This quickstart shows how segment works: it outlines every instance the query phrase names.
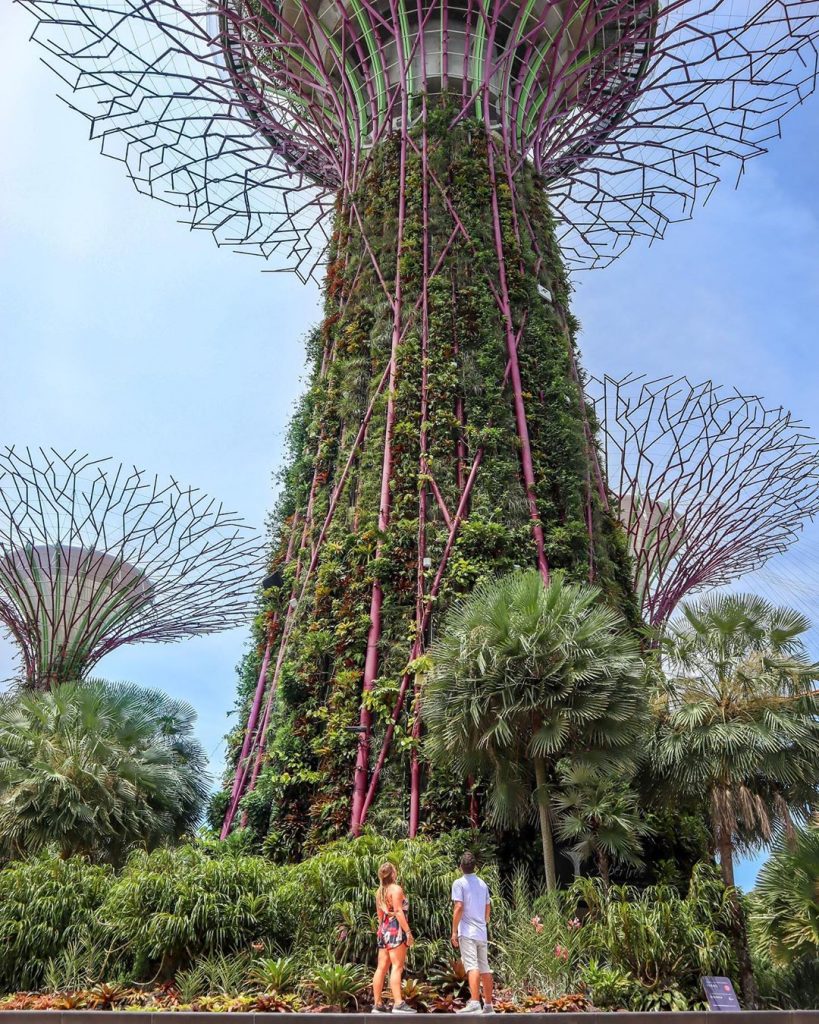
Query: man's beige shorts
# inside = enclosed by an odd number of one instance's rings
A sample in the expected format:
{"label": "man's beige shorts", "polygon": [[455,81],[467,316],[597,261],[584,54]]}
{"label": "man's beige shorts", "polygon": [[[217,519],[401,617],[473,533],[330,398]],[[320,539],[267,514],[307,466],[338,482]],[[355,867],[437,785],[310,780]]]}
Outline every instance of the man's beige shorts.
{"label": "man's beige shorts", "polygon": [[464,968],[467,972],[478,970],[482,974],[492,974],[488,961],[488,951],[487,942],[461,936],[459,940],[459,947]]}

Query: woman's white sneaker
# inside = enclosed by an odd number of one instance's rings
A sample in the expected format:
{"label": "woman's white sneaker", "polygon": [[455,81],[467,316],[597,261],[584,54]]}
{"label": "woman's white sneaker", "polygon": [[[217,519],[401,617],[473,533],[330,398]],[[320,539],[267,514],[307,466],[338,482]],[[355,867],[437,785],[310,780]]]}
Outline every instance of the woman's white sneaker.
{"label": "woman's white sneaker", "polygon": [[482,1007],[480,1001],[470,999],[464,1007],[455,1011],[458,1014],[482,1014]]}

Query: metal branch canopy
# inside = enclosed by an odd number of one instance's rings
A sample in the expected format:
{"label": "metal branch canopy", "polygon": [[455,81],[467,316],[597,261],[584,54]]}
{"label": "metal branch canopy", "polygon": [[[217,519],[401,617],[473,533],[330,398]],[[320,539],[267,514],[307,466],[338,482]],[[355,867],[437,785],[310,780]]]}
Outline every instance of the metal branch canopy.
{"label": "metal branch canopy", "polygon": [[[408,753],[410,835],[419,828],[423,782],[419,688],[411,665],[425,651],[440,611],[483,576],[528,559],[547,581],[553,568],[599,584],[607,599],[637,619],[637,601],[582,382],[565,266],[603,266],[637,237],[659,238],[670,221],[687,218],[725,172],[736,173],[778,133],[781,119],[813,90],[817,79],[818,0],[247,0],[20,0],[39,18],[35,34],[107,153],[122,160],[139,189],[186,210],[191,225],[307,278],[326,265],[325,319],[315,339],[309,401],[296,418],[301,438],[275,528],[272,567],[281,581],[271,599],[268,643],[248,718],[224,825],[225,834],[268,757],[291,757],[275,765],[277,830],[302,845],[364,825],[398,732]],[[649,500],[672,504],[659,532],[651,515],[644,534],[660,537],[664,565],[699,556],[690,506],[681,514],[661,486]],[[642,522],[647,483],[638,475],[629,481],[633,518]],[[270,754],[270,734],[288,728],[287,755]],[[725,545],[755,551],[752,534],[739,530]],[[692,563],[685,570],[688,586],[703,572]],[[777,465],[770,464],[767,479],[777,492]],[[644,594],[654,562],[638,582]]]}
{"label": "metal branch canopy", "polygon": [[652,380],[631,376],[621,379],[591,379],[587,390],[599,417],[608,483],[617,497],[620,517],[629,538],[638,595],[646,621],[657,626],[666,621],[682,599],[702,588],[722,586],[754,570],[790,546],[808,521],[819,512],[819,445],[787,411],[767,408],[759,398],[704,382],[695,385],[683,377]]}
{"label": "metal branch canopy", "polygon": [[239,518],[202,493],[172,481],[164,484],[136,469],[74,453],[62,455],[53,450],[0,448],[0,620],[20,647],[28,686],[41,687],[81,678],[108,652],[130,642],[166,642],[221,630],[245,622],[255,599],[262,556],[260,541]]}
{"label": "metal branch canopy", "polygon": [[669,222],[688,217],[726,169],[735,172],[778,134],[781,118],[815,88],[818,4],[802,0],[485,0],[20,0],[39,20],[34,36],[48,51],[47,61],[70,85],[105,153],[123,160],[138,188],[188,211],[192,226],[212,231],[222,242],[259,253],[308,277],[324,259],[335,195],[340,188],[354,188],[379,140],[422,119],[424,103],[445,96],[453,105],[453,121],[472,115],[498,133],[514,165],[528,160],[543,180],[559,219],[563,252],[576,265],[597,267],[619,254],[634,236],[658,237]]}

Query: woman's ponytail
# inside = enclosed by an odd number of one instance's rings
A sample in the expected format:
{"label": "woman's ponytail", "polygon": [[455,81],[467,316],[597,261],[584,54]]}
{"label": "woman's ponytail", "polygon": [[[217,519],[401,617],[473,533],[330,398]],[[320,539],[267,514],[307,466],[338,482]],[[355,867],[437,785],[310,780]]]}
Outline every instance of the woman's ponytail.
{"label": "woman's ponytail", "polygon": [[389,886],[395,882],[396,876],[396,868],[392,863],[386,862],[380,866],[378,870],[379,886],[376,898],[377,905],[384,913],[388,912],[387,903],[387,891]]}

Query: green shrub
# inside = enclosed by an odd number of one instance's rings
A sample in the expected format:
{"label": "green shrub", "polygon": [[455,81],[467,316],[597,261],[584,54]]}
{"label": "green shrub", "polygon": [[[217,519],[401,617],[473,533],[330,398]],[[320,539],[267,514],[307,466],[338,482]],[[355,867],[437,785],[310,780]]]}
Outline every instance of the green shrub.
{"label": "green shrub", "polygon": [[629,1008],[679,1009],[701,1000],[700,979],[702,975],[729,973],[732,966],[731,947],[728,932],[730,917],[729,895],[709,865],[699,865],[692,875],[688,892],[684,897],[674,888],[662,885],[649,887],[642,891],[626,886],[612,886],[607,890],[598,879],[578,879],[572,888],[578,916],[585,915],[580,935],[585,954],[624,976],[633,978],[637,986],[629,996]]}
{"label": "green shrub", "polygon": [[273,994],[281,994],[292,992],[295,988],[299,979],[299,967],[295,957],[291,956],[261,959],[254,964],[251,979],[266,992]]}
{"label": "green shrub", "polygon": [[551,998],[562,995],[574,988],[579,950],[577,937],[579,929],[575,928],[566,894],[561,892],[545,893],[537,898],[526,874],[520,870],[493,900],[491,934],[497,979],[500,984],[511,989],[515,996],[535,992]]}
{"label": "green shrub", "polygon": [[[418,942],[409,955],[414,968],[424,970],[439,957],[451,930],[451,883],[458,874],[457,863],[460,855],[475,839],[468,833],[455,833],[440,838],[393,841],[367,833],[356,840],[338,840],[308,860],[282,869],[276,900],[280,921],[290,941],[281,948],[302,954],[308,949],[336,960],[372,964],[376,957],[375,936],[376,920],[374,899],[379,865],[385,861],[393,862],[398,870],[398,877],[410,901],[410,923]],[[488,879],[491,883],[493,877],[490,864]]]}
{"label": "green shrub", "polygon": [[248,948],[254,940],[286,941],[278,913],[277,892],[284,870],[257,857],[214,852],[215,846],[196,844],[179,848],[132,854],[108,893],[101,911],[116,941],[126,949],[135,978],[170,977],[203,956],[229,955]]}
{"label": "green shrub", "polygon": [[92,865],[80,857],[64,860],[51,853],[45,852],[32,859],[10,863],[0,871],[0,985],[5,990],[27,989],[39,986],[50,963],[52,976],[56,977],[61,969],[71,970],[64,957],[78,961],[85,957],[85,965],[76,967],[77,971],[89,969],[88,951],[106,947],[107,931],[100,917],[100,908],[112,882],[113,872],[109,867]]}
{"label": "green shrub", "polygon": [[629,972],[602,964],[596,958],[592,958],[581,970],[580,978],[583,989],[588,993],[595,1007],[602,1010],[617,1010],[630,1005],[632,994],[635,988],[635,981]]}
{"label": "green shrub", "polygon": [[792,839],[782,838],[761,870],[755,886],[751,924],[758,941],[765,944],[774,962],[784,964],[804,958],[819,957],[819,833],[819,817],[815,823],[804,829],[795,830]]}
{"label": "green shrub", "polygon": [[306,981],[307,986],[317,992],[329,1006],[345,1007],[352,1002],[357,1003],[357,997],[367,986],[369,979],[367,972],[359,965],[347,963],[328,963],[314,965]]}

